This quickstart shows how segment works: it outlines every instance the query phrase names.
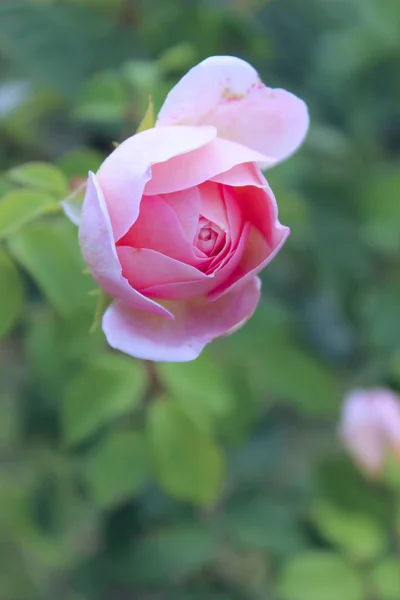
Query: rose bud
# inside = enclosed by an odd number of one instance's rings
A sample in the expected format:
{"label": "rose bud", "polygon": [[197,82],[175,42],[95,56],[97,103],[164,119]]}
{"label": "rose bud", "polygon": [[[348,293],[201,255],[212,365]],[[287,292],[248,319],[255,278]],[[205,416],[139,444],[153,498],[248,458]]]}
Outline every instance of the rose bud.
{"label": "rose bud", "polygon": [[105,313],[102,324],[108,342],[112,347],[139,358],[160,361],[188,361],[196,358],[207,343],[216,338],[233,332],[246,322],[254,312],[260,297],[260,281],[256,275],[275,257],[289,234],[289,229],[279,223],[276,198],[259,168],[273,165],[290,155],[303,142],[308,126],[308,112],[303,101],[286,91],[267,88],[249,64],[235,57],[211,57],[193,68],[170,92],[159,114],[155,127],[134,135],[118,146],[104,162],[96,174],[90,173],[79,225],[79,237],[83,256],[93,277],[101,288],[114,300]]}
{"label": "rose bud", "polygon": [[340,427],[340,436],[345,446],[356,462],[368,475],[374,477],[380,474],[387,458],[391,455],[400,460],[400,397],[389,389],[376,388],[374,389],[361,389],[355,390],[348,395],[344,403]]}

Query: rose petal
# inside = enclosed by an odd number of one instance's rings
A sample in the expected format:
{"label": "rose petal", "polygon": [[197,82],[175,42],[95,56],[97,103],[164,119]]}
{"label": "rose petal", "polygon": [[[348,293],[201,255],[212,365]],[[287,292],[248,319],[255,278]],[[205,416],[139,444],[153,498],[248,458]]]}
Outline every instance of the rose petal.
{"label": "rose petal", "polygon": [[263,235],[272,249],[278,242],[276,238],[276,232],[278,232],[278,237],[280,240],[280,228],[276,228],[278,216],[278,209],[276,200],[273,192],[264,177],[264,186],[248,186],[235,188],[235,197],[242,210],[244,220],[253,224]]}
{"label": "rose petal", "polygon": [[180,261],[196,266],[200,266],[207,263],[208,259],[199,257],[194,253],[193,243],[186,238],[176,213],[166,201],[161,196],[147,196],[143,198],[138,219],[125,236],[120,239],[117,246],[130,246],[136,248],[146,248],[155,250]]}
{"label": "rose petal", "polygon": [[150,286],[141,290],[146,296],[162,299],[171,300],[191,300],[209,294],[216,288],[220,288],[225,281],[232,281],[232,275],[238,267],[245,251],[246,246],[250,231],[251,226],[248,222],[244,227],[236,247],[231,249],[223,260],[221,265],[211,273],[203,276],[204,278],[197,281],[174,281],[159,285]]}
{"label": "rose petal", "polygon": [[160,286],[167,284],[179,282],[197,282],[206,280],[207,276],[196,268],[151,249],[138,249],[124,246],[117,248],[118,257],[122,266],[123,275],[135,289],[141,290],[155,285]]}
{"label": "rose petal", "polygon": [[242,164],[239,164],[227,171],[221,173],[210,179],[212,181],[225,185],[235,187],[253,186],[260,187],[264,187],[267,182],[258,166],[254,163],[246,163]]}
{"label": "rose petal", "polygon": [[270,247],[261,233],[253,226],[241,260],[238,266],[229,279],[225,280],[220,287],[214,289],[209,295],[210,300],[217,300],[225,294],[230,292],[236,288],[241,286],[244,282],[251,280],[268,265],[280,250],[290,233],[290,229],[277,222],[274,228],[274,246]]}
{"label": "rose petal", "polygon": [[308,111],[304,102],[293,94],[281,89],[272,90],[263,84],[254,68],[245,61],[235,57],[225,56],[214,56],[205,60],[190,70],[169,93],[159,114],[156,126],[183,125],[214,125],[218,131],[218,136],[234,141],[254,149],[277,162],[286,158],[298,148],[304,139],[309,125]]}
{"label": "rose petal", "polygon": [[200,214],[206,219],[216,224],[222,230],[226,232],[228,228],[228,224],[225,204],[222,192],[222,186],[212,182],[206,182],[198,186],[200,197]]}
{"label": "rose petal", "polygon": [[83,202],[82,200],[81,193],[85,189],[87,185],[87,181],[84,181],[64,200],[61,203],[65,214],[73,224],[79,226],[81,219]]}
{"label": "rose petal", "polygon": [[197,187],[193,187],[188,189],[176,192],[172,194],[163,194],[162,199],[167,203],[177,216],[182,229],[187,240],[192,243],[196,235],[198,226],[200,209],[200,194]]}
{"label": "rose petal", "polygon": [[[136,220],[139,213],[140,203],[145,185],[152,177],[152,165],[169,161],[173,156],[177,161],[179,156],[184,155],[207,144],[215,138],[216,132],[215,127],[166,127],[161,130],[155,128],[144,131],[129,138],[119,145],[102,164],[97,174],[105,199],[110,217],[115,241],[121,238],[129,229]],[[175,177],[167,168],[165,185],[160,181],[161,192],[168,192],[168,182]]]}
{"label": "rose petal", "polygon": [[113,239],[110,220],[104,200],[101,189],[94,175],[90,173],[88,178],[87,189],[82,211],[82,215],[79,233],[79,238],[83,256],[88,267],[93,277],[104,291],[112,297],[120,300],[130,307],[142,311],[146,311],[169,318],[174,318],[166,308],[147,298],[132,288],[122,274],[122,269],[118,259]]}
{"label": "rose petal", "polygon": [[226,209],[228,223],[229,225],[229,234],[234,246],[236,244],[244,221],[243,212],[237,198],[236,190],[229,186],[222,186],[222,192]]}
{"label": "rose petal", "polygon": [[175,319],[171,321],[130,309],[122,303],[115,303],[109,307],[103,318],[103,327],[108,343],[114,348],[141,359],[157,361],[184,362],[197,358],[204,347],[214,339],[230,332],[248,319],[254,312],[260,297],[260,281],[255,277],[245,285],[226,295],[218,301],[211,303],[205,300],[173,304],[169,307],[173,312]]}
{"label": "rose petal", "polygon": [[[155,164],[152,168],[152,179],[146,183],[144,193],[150,195],[165,194],[189,188],[205,182],[241,164],[256,162],[265,162],[265,156],[256,151],[234,142],[220,138],[216,138],[211,142],[192,152],[172,158],[168,161]],[[158,128],[162,132],[165,128]]]}

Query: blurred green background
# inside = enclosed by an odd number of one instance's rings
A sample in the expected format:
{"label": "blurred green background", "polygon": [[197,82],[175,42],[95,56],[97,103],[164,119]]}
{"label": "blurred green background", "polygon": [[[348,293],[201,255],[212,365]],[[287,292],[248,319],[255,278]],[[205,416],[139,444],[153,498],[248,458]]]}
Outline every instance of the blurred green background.
{"label": "blurred green background", "polygon": [[[355,386],[384,385],[400,389],[400,0],[2,0],[0,7],[0,535],[0,596],[2,600],[383,600],[400,600],[400,467],[378,483],[367,482],[340,448],[336,433],[343,393]],[[308,102],[312,128],[304,146],[291,160],[266,173],[279,203],[281,221],[293,229],[288,243],[263,275],[263,299],[254,318],[235,336],[215,342],[194,363],[158,365],[162,397],[154,397],[150,372],[139,362],[107,349],[100,329],[89,335],[96,303],[95,285],[84,271],[74,228],[59,211],[58,204],[113,149],[112,143],[133,134],[146,108],[149,92],[159,108],[169,88],[193,65],[212,54],[234,54],[252,62],[268,85],[287,88]]]}

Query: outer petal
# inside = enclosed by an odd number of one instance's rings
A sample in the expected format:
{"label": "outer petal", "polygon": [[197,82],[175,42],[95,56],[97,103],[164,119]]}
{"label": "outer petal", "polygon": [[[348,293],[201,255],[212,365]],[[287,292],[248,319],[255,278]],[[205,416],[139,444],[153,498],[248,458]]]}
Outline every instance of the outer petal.
{"label": "outer petal", "polygon": [[[155,128],[144,131],[129,138],[116,148],[108,158],[102,164],[97,174],[106,202],[111,221],[115,241],[121,238],[135,222],[139,213],[140,203],[145,185],[152,177],[152,165],[165,162],[172,158],[189,153],[207,144],[216,137],[216,131],[214,127],[166,127],[161,130]],[[174,177],[173,173],[169,172],[168,180]]]}
{"label": "outer petal", "polygon": [[175,321],[168,321],[159,317],[132,310],[121,303],[114,303],[106,312],[103,319],[103,328],[109,344],[113,347],[137,358],[156,361],[185,362],[197,358],[205,345],[216,338],[230,333],[245,322],[254,312],[260,297],[260,281],[255,278],[234,292],[225,296],[216,302],[210,303],[205,300],[194,302],[171,304],[170,307],[175,317]]}
{"label": "outer petal", "polygon": [[78,188],[73,191],[70,195],[61,202],[61,204],[66,215],[73,224],[79,226],[81,218],[83,202],[82,200],[81,193],[85,189],[87,185],[87,181],[82,182]]}
{"label": "outer petal", "polygon": [[172,314],[162,306],[144,296],[132,288],[122,274],[122,269],[116,251],[113,239],[110,221],[101,189],[94,175],[90,172],[87,187],[87,191],[83,206],[81,222],[79,232],[79,238],[83,256],[92,275],[102,289],[112,297],[121,300],[129,307],[165,317],[173,318]]}
{"label": "outer petal", "polygon": [[233,187],[244,187],[250,185],[263,188],[268,183],[257,165],[253,162],[250,162],[237,165],[228,171],[222,172],[209,180],[212,181]]}
{"label": "outer petal", "polygon": [[[146,185],[144,194],[151,195],[170,193],[199,185],[239,165],[256,162],[266,162],[266,157],[258,152],[240,144],[217,137],[215,140],[190,153],[173,157],[169,161],[155,164],[152,169],[152,178]],[[162,132],[165,128],[158,128]],[[274,161],[269,161],[271,165]]]}
{"label": "outer petal", "polygon": [[307,108],[304,102],[289,92],[279,89],[273,90],[263,84],[254,68],[245,61],[235,57],[223,56],[215,56],[207,59],[190,70],[169,93],[159,114],[157,126],[178,125],[214,125],[218,131],[218,136],[234,141],[259,151],[276,162],[285,159],[297,149],[304,139],[308,128],[309,120]]}

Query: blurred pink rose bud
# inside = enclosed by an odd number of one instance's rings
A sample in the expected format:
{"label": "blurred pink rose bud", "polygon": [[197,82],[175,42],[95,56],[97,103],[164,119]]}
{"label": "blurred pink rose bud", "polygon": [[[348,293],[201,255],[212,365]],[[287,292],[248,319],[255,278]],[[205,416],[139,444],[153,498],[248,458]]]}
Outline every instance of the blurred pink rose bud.
{"label": "blurred pink rose bud", "polygon": [[368,475],[375,476],[379,474],[388,455],[393,455],[400,460],[400,397],[391,390],[382,388],[364,390],[362,389],[355,390],[346,398],[342,413],[340,428],[340,435],[347,449],[357,463]]}
{"label": "blurred pink rose bud", "polygon": [[90,173],[79,225],[79,235],[83,256],[93,277],[104,291],[115,300],[103,317],[103,330],[111,346],[135,357],[159,361],[188,361],[196,358],[207,343],[216,338],[234,332],[253,314],[260,298],[260,282],[257,275],[275,256],[286,240],[290,229],[280,224],[274,195],[260,170],[260,165],[270,166],[290,155],[303,142],[308,126],[307,108],[303,101],[286,91],[267,88],[249,64],[235,57],[211,57],[193,68],[170,92],[159,114],[155,128],[136,134],[119,145],[103,163],[96,175]]}

